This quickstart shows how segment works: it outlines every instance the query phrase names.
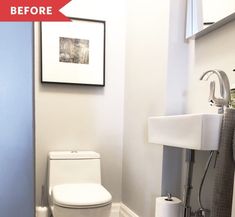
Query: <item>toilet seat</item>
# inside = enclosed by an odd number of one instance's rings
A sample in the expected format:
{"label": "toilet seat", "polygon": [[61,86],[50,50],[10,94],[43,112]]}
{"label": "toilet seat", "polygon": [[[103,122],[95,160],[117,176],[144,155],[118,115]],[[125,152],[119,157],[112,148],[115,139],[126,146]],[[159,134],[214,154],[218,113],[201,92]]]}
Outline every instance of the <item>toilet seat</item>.
{"label": "toilet seat", "polygon": [[111,203],[112,197],[110,193],[100,184],[90,183],[81,183],[79,184],[66,184],[58,185],[53,187],[52,192],[53,203],[57,205],[62,207],[75,208],[88,208],[95,207],[104,206]]}

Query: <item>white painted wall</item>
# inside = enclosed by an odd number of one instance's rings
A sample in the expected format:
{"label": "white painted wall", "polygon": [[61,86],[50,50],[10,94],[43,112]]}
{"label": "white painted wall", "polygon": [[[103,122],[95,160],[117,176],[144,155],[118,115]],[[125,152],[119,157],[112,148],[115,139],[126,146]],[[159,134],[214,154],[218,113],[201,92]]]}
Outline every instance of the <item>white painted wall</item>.
{"label": "white painted wall", "polygon": [[94,150],[101,153],[102,161],[102,181],[105,187],[111,192],[114,202],[121,202],[122,156],[123,129],[124,78],[125,62],[125,0],[121,1],[103,0],[99,1],[93,0],[74,0],[62,10],[69,16],[94,19],[105,20],[107,29],[106,36],[106,85],[104,88],[100,87],[91,87],[49,84],[40,84],[40,66],[39,49],[40,51],[38,26],[36,26],[35,33],[35,96],[36,100],[35,104],[36,108],[36,200],[38,205],[40,200],[40,194],[41,185],[45,183],[46,177],[46,164],[48,152],[52,150],[69,150],[73,149],[86,150]]}
{"label": "white painted wall", "polygon": [[[186,87],[188,61],[187,60],[188,45],[184,43],[185,31],[185,17],[186,1],[180,0],[174,3],[170,1],[155,1],[149,0],[145,1],[128,0],[126,58],[125,104],[124,129],[123,175],[123,203],[133,210],[138,216],[150,217],[154,216],[155,208],[155,197],[161,196],[162,192],[168,191],[180,193],[180,178],[181,154],[175,150],[165,150],[163,156],[163,147],[155,144],[149,144],[147,141],[147,117],[168,114],[178,114],[184,112],[184,94]],[[173,152],[177,154],[166,162],[166,160],[163,168],[163,157],[170,157]],[[171,173],[173,170],[168,170],[171,165],[179,174]],[[175,184],[171,181],[175,178]],[[166,183],[168,178],[172,179]]]}
{"label": "white painted wall", "polygon": [[[190,68],[191,61],[191,57],[190,44],[184,40],[185,34],[186,23],[185,18],[185,14],[187,4],[187,0],[175,0],[170,2],[170,15],[169,13],[170,20],[169,24],[168,49],[167,76],[166,99],[166,104],[165,115],[171,115],[184,114],[186,107],[186,102],[187,98],[186,95],[188,76],[188,71]],[[162,194],[165,195],[169,192],[175,196],[182,198],[183,189],[181,185],[182,180],[180,174],[183,172],[182,167],[182,149],[164,146],[163,163],[162,191]]]}
{"label": "white painted wall", "polygon": [[135,212],[138,216],[150,217],[154,216],[155,197],[160,196],[161,192],[162,166],[163,154],[163,147],[147,143],[147,118],[151,116],[164,114],[165,111],[166,83],[168,45],[169,13],[169,1],[155,1],[149,0],[145,1],[139,0],[128,0],[126,56],[125,106],[124,125],[124,140],[123,163],[123,178],[122,197],[123,203]]}

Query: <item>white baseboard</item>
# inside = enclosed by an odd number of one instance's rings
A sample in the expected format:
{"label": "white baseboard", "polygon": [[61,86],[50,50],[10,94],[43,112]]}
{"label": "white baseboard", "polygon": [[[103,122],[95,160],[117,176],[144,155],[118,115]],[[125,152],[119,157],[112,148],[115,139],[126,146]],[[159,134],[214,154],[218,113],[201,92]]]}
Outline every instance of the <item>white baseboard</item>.
{"label": "white baseboard", "polygon": [[120,203],[112,203],[111,213],[110,217],[120,217]]}
{"label": "white baseboard", "polygon": [[136,214],[130,209],[128,207],[122,203],[120,205],[120,217],[140,217]]}
{"label": "white baseboard", "polygon": [[140,217],[136,214],[130,209],[128,207],[122,203],[114,203],[112,206],[111,217]]}

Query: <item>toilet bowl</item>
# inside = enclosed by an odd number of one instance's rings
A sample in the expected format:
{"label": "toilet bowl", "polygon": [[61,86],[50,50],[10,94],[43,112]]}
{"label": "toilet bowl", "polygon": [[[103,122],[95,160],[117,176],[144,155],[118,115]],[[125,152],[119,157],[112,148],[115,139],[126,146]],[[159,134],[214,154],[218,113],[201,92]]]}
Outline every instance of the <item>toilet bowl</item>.
{"label": "toilet bowl", "polygon": [[49,195],[49,203],[53,217],[109,217],[110,215],[112,200],[111,194],[101,185],[100,160],[100,155],[95,152],[80,151],[78,152],[50,152],[49,155],[48,179],[49,187],[48,191]]}

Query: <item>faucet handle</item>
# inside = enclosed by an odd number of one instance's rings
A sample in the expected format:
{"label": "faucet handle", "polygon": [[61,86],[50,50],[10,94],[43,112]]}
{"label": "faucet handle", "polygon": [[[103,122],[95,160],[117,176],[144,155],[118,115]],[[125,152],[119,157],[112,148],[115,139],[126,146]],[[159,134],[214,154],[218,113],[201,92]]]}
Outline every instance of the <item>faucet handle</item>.
{"label": "faucet handle", "polygon": [[214,105],[215,93],[215,81],[211,81],[210,84],[210,92],[208,100],[211,106]]}
{"label": "faucet handle", "polygon": [[210,84],[210,92],[208,102],[209,100],[210,105],[213,105],[218,107],[222,107],[224,106],[226,102],[225,103],[225,99],[221,98],[216,98],[215,95],[215,81],[211,81]]}

